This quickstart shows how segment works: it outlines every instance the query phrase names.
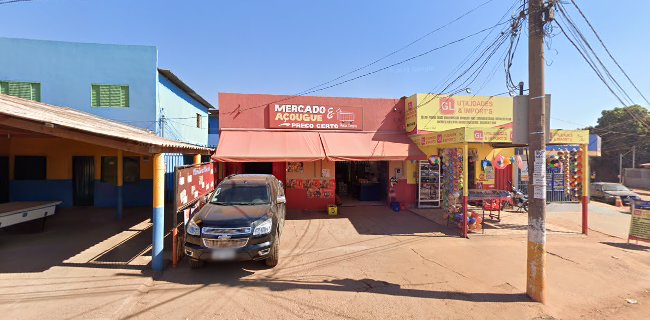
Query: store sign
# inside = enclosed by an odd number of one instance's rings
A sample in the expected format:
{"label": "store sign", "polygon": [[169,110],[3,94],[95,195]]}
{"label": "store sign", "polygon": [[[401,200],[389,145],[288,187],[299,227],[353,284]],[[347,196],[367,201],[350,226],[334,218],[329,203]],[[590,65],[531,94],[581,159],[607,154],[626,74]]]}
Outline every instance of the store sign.
{"label": "store sign", "polygon": [[405,100],[405,109],[406,133],[416,133],[417,125],[417,100],[415,96],[411,96]]}
{"label": "store sign", "polygon": [[337,107],[313,105],[279,104],[275,104],[268,107],[269,119],[269,128],[282,129],[332,130],[363,130],[363,109],[360,107]]}
{"label": "store sign", "polygon": [[629,234],[628,240],[633,240],[650,241],[650,201],[635,200],[632,205],[631,210],[631,218]]}
{"label": "store sign", "polygon": [[566,130],[556,129],[550,131],[550,139],[549,143],[554,144],[589,144],[589,130]]}
{"label": "store sign", "polygon": [[409,126],[412,121],[407,120],[407,132],[410,132],[409,128],[415,127],[418,131],[443,131],[451,129],[464,127],[487,128],[502,126],[513,122],[513,99],[509,97],[475,96],[447,96],[427,94],[416,94],[407,99],[407,119],[409,115],[408,103],[413,102],[416,120],[414,125]]}
{"label": "store sign", "polygon": [[213,191],[215,186],[214,179],[214,171],[212,163],[205,163],[207,164],[198,165],[182,168],[177,168],[175,171],[175,188],[174,188],[176,195],[175,199],[178,210],[182,210],[195,204],[198,199]]}
{"label": "store sign", "polygon": [[507,143],[512,141],[512,128],[467,128],[468,132],[467,137],[467,142],[473,142],[496,143]]}
{"label": "store sign", "polygon": [[465,139],[465,128],[460,128],[458,129],[450,130],[442,132],[412,136],[412,140],[419,146],[423,147],[428,146],[447,144],[462,143]]}

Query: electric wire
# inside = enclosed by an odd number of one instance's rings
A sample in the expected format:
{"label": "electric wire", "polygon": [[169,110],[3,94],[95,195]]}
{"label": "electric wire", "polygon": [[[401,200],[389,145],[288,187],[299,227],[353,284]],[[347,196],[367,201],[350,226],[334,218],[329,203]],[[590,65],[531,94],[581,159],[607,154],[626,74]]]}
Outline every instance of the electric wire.
{"label": "electric wire", "polygon": [[[600,58],[598,58],[593,48],[589,45],[587,40],[567,14],[565,9],[561,3],[558,3],[558,11],[565,21],[563,22],[567,24],[566,27],[556,19],[555,24],[560,28],[561,32],[565,37],[578,52],[585,61],[607,88],[621,104],[626,112],[639,123],[646,127],[650,127],[650,123],[638,118],[635,114],[629,111],[626,107],[631,104],[625,102],[623,98],[617,94],[612,86],[605,78],[607,76],[612,81],[619,91],[622,91],[627,98],[634,104],[633,101],[627,93],[611,74]],[[590,53],[595,56],[600,65],[600,69],[596,64],[589,54]],[[605,72],[605,76],[600,70],[601,67]]]}
{"label": "electric wire", "polygon": [[[461,42],[490,30],[499,26],[499,24],[484,28],[478,31],[462,37],[418,54],[372,71],[338,82],[332,84],[327,86],[304,92],[301,96],[325,90],[331,88],[353,81],[366,77],[402,64],[416,59],[445,48],[457,43]],[[298,96],[290,96],[278,100],[246,108],[238,108],[232,111],[235,112],[241,112],[266,106],[267,105],[285,101],[294,98]]]}
{"label": "electric wire", "polygon": [[640,96],[644,99],[648,106],[650,106],[650,102],[638,87],[633,81],[615,58],[606,45],[592,24],[577,4],[574,0],[571,0],[572,3],[588,25],[608,55],[612,60],[627,79],[632,85]]}

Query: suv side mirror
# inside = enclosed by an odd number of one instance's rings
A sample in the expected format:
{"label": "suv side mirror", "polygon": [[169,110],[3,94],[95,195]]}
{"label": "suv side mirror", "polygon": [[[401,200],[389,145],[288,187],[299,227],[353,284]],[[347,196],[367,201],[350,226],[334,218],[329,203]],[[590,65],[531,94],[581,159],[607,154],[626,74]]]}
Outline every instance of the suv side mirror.
{"label": "suv side mirror", "polygon": [[284,196],[278,196],[276,201],[279,205],[281,203],[286,203],[286,197]]}

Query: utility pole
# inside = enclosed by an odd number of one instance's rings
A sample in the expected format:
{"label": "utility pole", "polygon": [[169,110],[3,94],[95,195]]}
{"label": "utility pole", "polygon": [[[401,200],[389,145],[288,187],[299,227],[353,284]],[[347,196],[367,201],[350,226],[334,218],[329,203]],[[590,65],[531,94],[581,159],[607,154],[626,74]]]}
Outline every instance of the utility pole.
{"label": "utility pole", "polygon": [[[545,248],[546,238],[545,218],[546,214],[546,144],[544,68],[544,25],[546,21],[552,19],[552,8],[547,11],[542,0],[528,0],[529,41],[529,117],[528,121],[529,129],[529,163],[534,164],[528,168],[533,179],[529,179],[529,202],[528,225],[527,262],[527,295],[536,302],[546,303],[546,252]],[[548,7],[552,7],[552,0],[551,0]]]}
{"label": "utility pole", "polygon": [[636,146],[632,146],[632,167],[634,170],[635,166],[635,156]]}
{"label": "utility pole", "polygon": [[623,183],[623,155],[621,152],[619,155],[619,183]]}

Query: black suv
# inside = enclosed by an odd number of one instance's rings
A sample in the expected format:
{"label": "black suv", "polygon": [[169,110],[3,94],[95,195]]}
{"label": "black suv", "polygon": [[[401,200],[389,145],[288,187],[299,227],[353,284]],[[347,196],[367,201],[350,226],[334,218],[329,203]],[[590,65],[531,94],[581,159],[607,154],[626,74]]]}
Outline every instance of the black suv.
{"label": "black suv", "polygon": [[185,228],[185,254],[190,258],[190,267],[195,268],[200,267],[204,261],[225,260],[264,260],[267,266],[274,267],[278,263],[280,235],[284,224],[286,209],[285,205],[286,201],[284,190],[281,182],[272,175],[250,174],[230,175],[219,184],[209,202],[192,217]]}

